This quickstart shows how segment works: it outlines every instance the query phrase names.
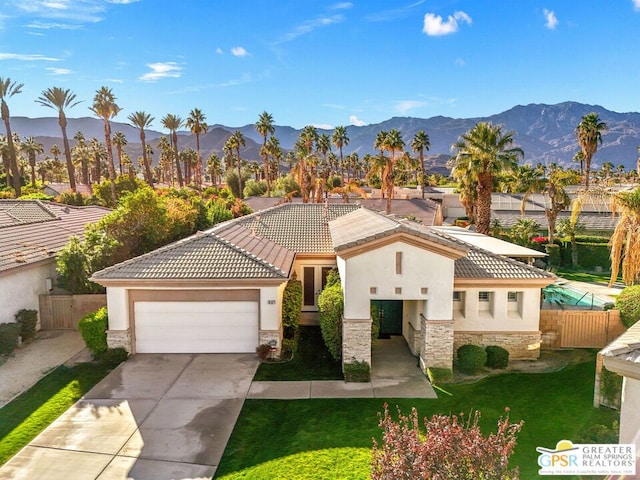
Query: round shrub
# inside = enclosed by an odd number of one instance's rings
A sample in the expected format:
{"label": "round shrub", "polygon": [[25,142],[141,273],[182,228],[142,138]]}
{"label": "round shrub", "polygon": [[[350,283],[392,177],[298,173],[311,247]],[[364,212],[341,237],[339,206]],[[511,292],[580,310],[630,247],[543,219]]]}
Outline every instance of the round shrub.
{"label": "round shrub", "polygon": [[620,312],[622,322],[628,329],[640,319],[640,285],[632,285],[634,286],[629,286],[622,290],[616,299],[615,306]]}
{"label": "round shrub", "polygon": [[495,346],[487,346],[485,350],[487,355],[486,366],[492,369],[503,369],[508,366],[509,358],[509,352],[505,349],[499,346]]}
{"label": "round shrub", "polygon": [[20,326],[20,334],[24,342],[33,339],[35,335],[38,318],[38,313],[36,310],[28,309],[21,309],[15,316],[17,322]]}
{"label": "round shrub", "polygon": [[110,349],[110,348],[96,355],[96,360],[102,363],[116,366],[123,362],[127,360],[129,353],[123,348],[116,348]]}
{"label": "round shrub", "polygon": [[10,354],[14,351],[18,344],[19,334],[20,330],[20,326],[16,323],[4,323],[0,325],[0,355],[6,355]]}
{"label": "round shrub", "polygon": [[93,355],[97,357],[108,349],[106,337],[106,331],[108,327],[108,317],[106,307],[102,307],[102,308],[85,316],[85,317],[80,320],[78,327],[86,345]]}
{"label": "round shrub", "polygon": [[458,367],[463,373],[472,374],[478,373],[484,366],[487,360],[487,353],[481,346],[469,344],[460,346],[457,351],[458,363]]}

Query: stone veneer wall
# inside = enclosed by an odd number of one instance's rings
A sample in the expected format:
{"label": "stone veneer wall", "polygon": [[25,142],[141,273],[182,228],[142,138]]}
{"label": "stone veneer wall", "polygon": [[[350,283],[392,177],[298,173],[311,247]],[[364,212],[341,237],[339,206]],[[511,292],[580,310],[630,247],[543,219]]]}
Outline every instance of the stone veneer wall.
{"label": "stone veneer wall", "polygon": [[506,349],[509,353],[510,360],[534,360],[539,358],[541,341],[541,332],[537,332],[455,332],[454,337],[454,349],[457,350],[461,346],[467,344],[479,345],[485,347],[491,345],[496,345]]}
{"label": "stone veneer wall", "polygon": [[282,335],[281,331],[277,330],[259,330],[259,345],[267,344],[268,345],[270,341],[276,341],[276,355],[280,355],[282,344]]}
{"label": "stone veneer wall", "polygon": [[364,361],[371,365],[371,327],[372,323],[371,319],[347,319],[343,318],[342,323],[342,353],[343,363],[351,363],[354,359],[358,361]]}
{"label": "stone veneer wall", "polygon": [[408,323],[407,326],[406,336],[406,340],[408,344],[410,350],[413,355],[418,356],[420,355],[421,337],[421,330],[416,330],[411,323]]}
{"label": "stone veneer wall", "polygon": [[107,330],[107,344],[109,348],[124,348],[127,352],[131,353],[132,349],[132,341],[131,334],[130,330]]}
{"label": "stone veneer wall", "polygon": [[427,320],[423,317],[421,320],[421,329],[423,342],[420,355],[421,368],[425,371],[429,367],[445,368],[452,369],[453,365],[453,343],[454,339],[453,320]]}

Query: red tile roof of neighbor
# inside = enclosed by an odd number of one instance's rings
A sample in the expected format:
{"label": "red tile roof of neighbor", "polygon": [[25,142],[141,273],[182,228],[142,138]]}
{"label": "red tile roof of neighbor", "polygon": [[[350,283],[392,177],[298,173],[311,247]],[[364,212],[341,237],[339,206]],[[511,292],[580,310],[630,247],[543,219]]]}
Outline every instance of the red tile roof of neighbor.
{"label": "red tile roof of neighbor", "polygon": [[68,241],[71,236],[82,236],[86,224],[98,221],[111,211],[105,208],[96,206],[78,207],[55,203],[35,200],[0,200],[0,274],[31,264],[54,257],[57,253]]}

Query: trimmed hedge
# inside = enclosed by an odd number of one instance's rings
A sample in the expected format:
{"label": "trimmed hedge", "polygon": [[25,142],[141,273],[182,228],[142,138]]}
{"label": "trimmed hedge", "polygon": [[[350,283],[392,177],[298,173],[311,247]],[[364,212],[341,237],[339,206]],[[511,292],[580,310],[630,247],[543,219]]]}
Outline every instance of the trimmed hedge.
{"label": "trimmed hedge", "polygon": [[327,284],[321,293],[318,298],[319,317],[322,336],[327,347],[333,358],[337,361],[341,360],[342,350],[342,318],[344,310],[343,299],[343,294],[340,282],[330,284],[327,280]]}
{"label": "trimmed hedge", "polygon": [[560,246],[556,244],[544,244],[544,250],[548,255],[548,265],[553,266],[560,266],[561,262],[561,257]]}
{"label": "trimmed hedge", "polygon": [[477,345],[467,344],[458,348],[457,352],[458,362],[457,366],[463,373],[472,374],[478,373],[485,365],[487,361],[487,353],[483,347]]}
{"label": "trimmed hedge", "polygon": [[[611,263],[608,243],[589,243],[577,242],[578,261],[578,265],[584,268],[593,268],[597,266],[603,267],[607,271],[609,268]],[[567,266],[571,265],[571,246],[570,242],[565,242],[565,244],[561,247],[560,252],[562,260],[562,264]]]}
{"label": "trimmed hedge", "polygon": [[487,346],[485,350],[487,354],[486,366],[492,369],[503,369],[508,366],[509,358],[509,352],[505,349],[499,346],[490,345],[492,346]]}
{"label": "trimmed hedge", "polygon": [[283,293],[282,306],[282,322],[284,327],[292,327],[297,330],[301,314],[303,295],[302,281],[292,279],[288,281]]}
{"label": "trimmed hedge", "polygon": [[623,324],[628,328],[640,320],[640,285],[632,285],[634,286],[629,286],[623,289],[616,299],[615,304],[615,308],[619,310]]}
{"label": "trimmed hedge", "polygon": [[106,331],[108,327],[108,316],[106,307],[103,307],[98,310],[87,315],[79,321],[78,327],[85,343],[87,347],[95,357],[108,350],[106,335]]}
{"label": "trimmed hedge", "polygon": [[110,364],[116,366],[123,362],[127,360],[129,353],[123,348],[108,348],[108,349],[96,355],[96,360],[102,363],[106,364]]}
{"label": "trimmed hedge", "polygon": [[24,341],[32,340],[35,336],[38,317],[38,313],[36,310],[28,309],[21,309],[15,316],[16,321],[20,326],[20,335]]}
{"label": "trimmed hedge", "polygon": [[20,328],[20,325],[16,323],[5,323],[0,325],[0,355],[6,355],[10,354],[14,351],[18,344]]}
{"label": "trimmed hedge", "polygon": [[343,367],[344,378],[346,382],[355,382],[362,383],[370,381],[370,365],[365,361],[360,361],[354,360],[350,363],[345,363]]}

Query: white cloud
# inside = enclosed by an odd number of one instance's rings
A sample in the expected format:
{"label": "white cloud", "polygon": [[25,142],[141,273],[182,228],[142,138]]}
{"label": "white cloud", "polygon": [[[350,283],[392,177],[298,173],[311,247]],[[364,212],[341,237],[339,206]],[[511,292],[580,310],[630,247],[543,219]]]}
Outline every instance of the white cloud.
{"label": "white cloud", "polygon": [[419,6],[425,2],[425,0],[418,0],[418,1],[408,5],[397,8],[382,11],[373,13],[366,16],[365,19],[372,22],[386,22],[406,17],[411,14],[411,10]]}
{"label": "white cloud", "polygon": [[146,81],[155,81],[162,78],[179,78],[181,75],[182,68],[174,62],[160,62],[156,63],[153,63],[145,65],[151,69],[151,71],[146,73],[139,77],[139,80]]}
{"label": "white cloud", "polygon": [[337,14],[335,15],[318,17],[314,19],[306,21],[298,25],[291,31],[282,36],[280,39],[275,42],[276,45],[292,41],[293,40],[300,36],[310,33],[316,29],[319,28],[342,22],[344,19],[343,15]]}
{"label": "white cloud", "polygon": [[463,11],[456,11],[444,21],[441,16],[430,13],[425,14],[424,21],[423,32],[429,36],[441,36],[451,34],[457,32],[459,28],[459,22],[462,23],[472,24],[472,18]]}
{"label": "white cloud", "polygon": [[636,11],[640,11],[640,0],[632,0],[634,7],[634,8]]}
{"label": "white cloud", "polygon": [[108,3],[117,4],[129,4],[137,2],[141,0],[104,0]]}
{"label": "white cloud", "polygon": [[353,7],[353,4],[350,2],[343,2],[335,4],[330,8],[333,10],[344,10],[349,9]]}
{"label": "white cloud", "polygon": [[27,26],[31,28],[50,28],[72,29],[87,23],[96,23],[102,21],[110,5],[126,5],[140,0],[5,0],[3,9],[14,12],[16,16],[32,17],[33,19]]}
{"label": "white cloud", "polygon": [[62,75],[67,75],[73,72],[69,69],[63,68],[47,67],[46,70],[50,72],[51,72],[52,75],[57,75],[55,76]]}
{"label": "white cloud", "polygon": [[395,111],[401,114],[405,114],[412,110],[425,106],[428,102],[416,100],[402,100],[395,103],[394,108]]}
{"label": "white cloud", "polygon": [[466,61],[464,59],[460,58],[457,58],[454,60],[454,64],[461,67],[466,65]]}
{"label": "white cloud", "polygon": [[112,78],[105,78],[102,83],[113,83],[120,84],[124,83],[122,79]]}
{"label": "white cloud", "polygon": [[[558,24],[558,20],[553,10],[549,10],[545,8],[544,7],[543,12],[546,20],[545,25],[546,29],[554,30]],[[635,0],[638,1],[640,4],[640,0]]]}
{"label": "white cloud", "polygon": [[224,54],[223,50],[219,47],[217,47],[215,51],[216,53],[217,54],[222,55]]}
{"label": "white cloud", "polygon": [[233,56],[240,57],[244,57],[250,54],[244,48],[240,46],[238,46],[236,47],[231,48],[231,52]]}
{"label": "white cloud", "polygon": [[79,25],[69,24],[65,23],[45,22],[35,21],[27,25],[28,28],[46,30],[50,29],[71,30],[76,30],[82,27]]}
{"label": "white cloud", "polygon": [[0,52],[0,60],[7,60],[30,61],[59,61],[62,59],[53,57],[48,57],[38,54],[20,54],[12,53]]}
{"label": "white cloud", "polygon": [[360,119],[355,115],[354,116],[353,114],[349,116],[349,121],[351,125],[358,126],[364,126],[368,124],[364,121]]}
{"label": "white cloud", "polygon": [[312,126],[318,129],[331,130],[335,128],[333,125],[327,124],[317,123],[313,123]]}

